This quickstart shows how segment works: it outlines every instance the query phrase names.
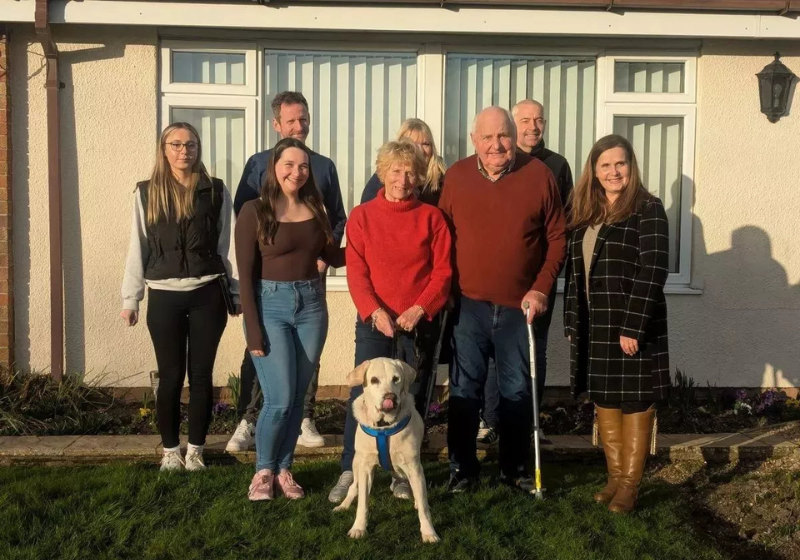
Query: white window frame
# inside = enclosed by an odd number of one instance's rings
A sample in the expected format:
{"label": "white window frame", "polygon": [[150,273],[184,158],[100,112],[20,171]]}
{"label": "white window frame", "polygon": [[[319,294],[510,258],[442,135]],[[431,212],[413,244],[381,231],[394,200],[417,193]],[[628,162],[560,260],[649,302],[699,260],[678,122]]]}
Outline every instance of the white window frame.
{"label": "white window frame", "polygon": [[[239,110],[245,110],[245,145],[244,150],[247,158],[256,153],[257,146],[256,141],[259,127],[251,124],[256,122],[258,104],[256,98],[225,96],[197,95],[163,95],[161,102],[161,129],[165,128],[170,122],[170,113],[172,108],[177,108]],[[235,197],[237,185],[226,185],[232,197]]]}
{"label": "white window frame", "polygon": [[[617,102],[621,103],[632,102],[665,103],[696,103],[696,86],[697,62],[696,53],[679,52],[650,56],[642,55],[640,50],[636,54],[618,52],[606,55],[602,61],[598,59],[598,67],[601,63],[604,67],[606,77],[604,90],[606,102]],[[615,92],[615,66],[617,62],[631,62],[680,63],[684,65],[684,92],[678,93]]]}
{"label": "white window frame", "polygon": [[680,272],[668,274],[667,287],[688,287],[691,280],[692,226],[693,181],[694,173],[696,117],[696,108],[692,105],[673,105],[630,103],[614,103],[606,105],[604,122],[603,126],[598,128],[598,137],[613,133],[614,117],[679,117],[683,119],[682,158],[681,200],[679,212],[681,217],[678,267]]}
{"label": "white window frame", "polygon": [[[259,65],[258,48],[257,43],[220,43],[210,46],[205,42],[171,41],[162,41],[161,46],[161,93],[166,94],[178,93],[183,94],[198,94],[255,96],[258,92],[258,69]],[[241,85],[223,84],[180,83],[172,82],[172,55],[174,51],[183,52],[225,54],[245,54],[245,84]]]}

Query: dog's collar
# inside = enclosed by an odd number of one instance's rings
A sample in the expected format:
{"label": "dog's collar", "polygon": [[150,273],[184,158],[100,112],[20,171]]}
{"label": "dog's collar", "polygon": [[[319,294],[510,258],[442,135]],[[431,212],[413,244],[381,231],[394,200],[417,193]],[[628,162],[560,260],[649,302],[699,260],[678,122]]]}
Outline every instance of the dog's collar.
{"label": "dog's collar", "polygon": [[409,415],[393,426],[385,428],[374,428],[359,424],[363,432],[375,438],[378,451],[379,463],[384,470],[393,471],[389,450],[389,438],[394,435],[402,431],[409,423],[411,419],[411,415]]}

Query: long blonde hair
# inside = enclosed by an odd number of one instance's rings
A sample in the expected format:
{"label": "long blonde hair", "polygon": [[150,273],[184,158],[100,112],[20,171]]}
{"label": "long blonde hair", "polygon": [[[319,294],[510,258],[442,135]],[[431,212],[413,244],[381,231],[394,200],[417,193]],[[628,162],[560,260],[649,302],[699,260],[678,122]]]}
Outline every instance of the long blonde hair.
{"label": "long blonde hair", "polygon": [[[612,134],[599,139],[593,146],[585,164],[580,178],[571,195],[571,209],[568,226],[571,231],[582,226],[591,226],[606,223],[615,223],[623,221],[639,210],[652,196],[646,189],[642,182],[636,157],[632,146],[628,140],[619,135]],[[616,148],[623,148],[630,169],[628,183],[614,204],[610,205],[603,188],[595,174],[596,163],[603,152]]]}
{"label": "long blonde hair", "polygon": [[[179,222],[192,216],[194,209],[194,196],[198,183],[202,181],[210,183],[210,177],[202,162],[202,148],[198,132],[191,124],[184,122],[176,122],[166,127],[160,137],[157,149],[156,160],[151,176],[148,189],[146,215],[147,223],[151,225],[157,223],[162,217],[168,221]],[[180,184],[173,173],[166,156],[166,140],[173,131],[181,129],[187,130],[193,135],[197,145],[196,159],[192,167],[192,174],[190,184],[188,188]]]}
{"label": "long blonde hair", "polygon": [[446,166],[442,158],[439,156],[430,127],[420,119],[414,118],[410,118],[403,121],[397,135],[398,139],[408,137],[412,134],[416,133],[424,136],[430,144],[432,149],[432,156],[428,163],[424,181],[420,184],[420,191],[428,190],[431,192],[436,192],[441,188],[444,175],[446,171]]}

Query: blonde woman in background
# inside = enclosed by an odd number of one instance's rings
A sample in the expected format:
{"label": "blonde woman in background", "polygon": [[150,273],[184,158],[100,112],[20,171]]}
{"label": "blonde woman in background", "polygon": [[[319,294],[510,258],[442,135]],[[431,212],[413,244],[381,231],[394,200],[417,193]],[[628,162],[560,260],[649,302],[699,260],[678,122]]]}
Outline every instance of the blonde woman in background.
{"label": "blonde woman in background", "polygon": [[[166,471],[186,469],[192,471],[204,469],[203,448],[211,418],[213,367],[219,343],[226,325],[228,311],[238,315],[238,283],[231,264],[232,200],[222,181],[209,175],[201,161],[202,152],[198,132],[190,124],[181,122],[166,127],[159,140],[155,165],[149,180],[138,183],[136,188],[130,242],[121,293],[124,305],[120,315],[127,326],[135,326],[139,318],[139,303],[148,287],[147,325],[153,342],[160,378],[156,404],[158,426],[164,448],[161,469]],[[181,457],[179,437],[180,419],[180,397],[187,368],[190,387],[188,447],[185,460]]]}
{"label": "blonde woman in background", "polygon": [[[416,118],[411,118],[403,121],[397,135],[397,139],[407,138],[419,147],[424,157],[426,173],[424,178],[417,188],[417,200],[437,207],[446,169],[443,159],[438,154],[431,130],[425,122]],[[361,197],[361,205],[377,197],[379,190],[385,186],[375,173],[367,183]]]}

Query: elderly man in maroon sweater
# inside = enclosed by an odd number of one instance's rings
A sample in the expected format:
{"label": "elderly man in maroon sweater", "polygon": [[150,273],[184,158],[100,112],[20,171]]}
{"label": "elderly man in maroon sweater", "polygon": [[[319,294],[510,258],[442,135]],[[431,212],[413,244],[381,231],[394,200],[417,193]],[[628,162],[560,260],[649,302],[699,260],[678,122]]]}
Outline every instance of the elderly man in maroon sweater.
{"label": "elderly man in maroon sweater", "polygon": [[446,174],[440,205],[450,224],[454,242],[454,271],[453,282],[456,304],[454,313],[453,356],[451,364],[448,439],[451,466],[450,491],[456,493],[468,490],[475,482],[479,473],[476,448],[479,414],[490,355],[495,358],[500,394],[499,423],[501,481],[526,491],[534,487],[526,465],[529,459],[532,412],[529,347],[523,303],[528,302],[532,311],[529,321],[547,310],[549,294],[565,259],[566,245],[564,213],[554,177],[543,163],[522,153],[515,153],[515,124],[509,113],[500,107],[490,107],[481,112],[474,121],[471,137],[477,154],[455,163]]}

